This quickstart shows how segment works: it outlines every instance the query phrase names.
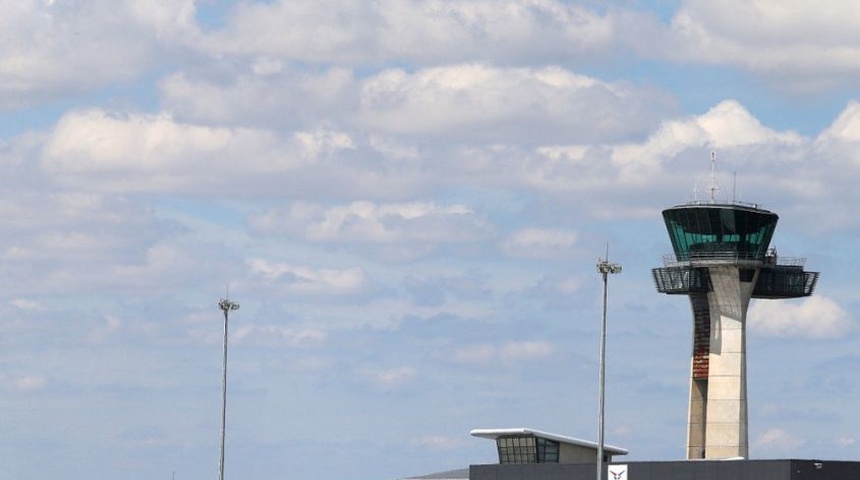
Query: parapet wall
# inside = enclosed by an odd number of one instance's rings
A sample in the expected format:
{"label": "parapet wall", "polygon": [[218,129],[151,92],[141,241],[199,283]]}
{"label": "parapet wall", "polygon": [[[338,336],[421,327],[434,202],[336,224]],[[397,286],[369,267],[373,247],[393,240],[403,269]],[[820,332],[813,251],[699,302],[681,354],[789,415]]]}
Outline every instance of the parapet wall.
{"label": "parapet wall", "polygon": [[[619,473],[623,467],[626,471],[626,480],[829,480],[839,480],[860,479],[860,462],[784,459],[786,460],[727,460],[614,463],[607,465],[607,469]],[[469,476],[469,480],[596,480],[596,464],[565,465],[561,464],[533,464],[529,465],[471,465]],[[613,480],[613,475],[606,475],[607,480]]]}

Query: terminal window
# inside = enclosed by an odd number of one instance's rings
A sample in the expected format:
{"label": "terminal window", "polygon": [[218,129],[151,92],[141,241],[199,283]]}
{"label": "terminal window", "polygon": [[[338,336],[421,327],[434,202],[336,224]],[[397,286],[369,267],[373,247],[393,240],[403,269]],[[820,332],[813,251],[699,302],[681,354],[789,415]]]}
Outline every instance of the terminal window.
{"label": "terminal window", "polygon": [[551,440],[530,436],[506,436],[497,439],[500,463],[505,464],[559,463],[559,443]]}

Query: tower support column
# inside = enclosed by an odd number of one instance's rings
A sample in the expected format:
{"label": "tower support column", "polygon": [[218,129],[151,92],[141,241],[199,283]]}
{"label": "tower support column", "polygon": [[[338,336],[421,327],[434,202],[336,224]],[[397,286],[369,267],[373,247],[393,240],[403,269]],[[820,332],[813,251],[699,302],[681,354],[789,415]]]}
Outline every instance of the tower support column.
{"label": "tower support column", "polygon": [[[746,314],[757,275],[757,269],[740,268],[731,264],[708,267],[712,290],[707,294],[709,325],[707,372],[703,376],[701,365],[697,365],[697,353],[694,349],[692,365],[688,445],[688,458],[709,458],[748,457],[747,390],[746,386],[745,333]],[[694,440],[704,438],[703,446]]]}
{"label": "tower support column", "polygon": [[693,339],[690,378],[690,385],[688,411],[687,451],[686,459],[698,459],[705,458],[706,433],[707,413],[706,409],[707,405],[708,375],[710,351],[711,321],[709,301],[707,293],[693,293],[689,296],[693,313]]}

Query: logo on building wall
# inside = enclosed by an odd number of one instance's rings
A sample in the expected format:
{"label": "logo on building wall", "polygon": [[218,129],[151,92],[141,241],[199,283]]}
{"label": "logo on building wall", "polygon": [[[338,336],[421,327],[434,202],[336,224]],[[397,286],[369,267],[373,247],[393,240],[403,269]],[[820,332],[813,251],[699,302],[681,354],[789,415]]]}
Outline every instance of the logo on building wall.
{"label": "logo on building wall", "polygon": [[627,471],[627,465],[609,465],[608,468],[609,475],[608,478],[610,480],[628,480]]}

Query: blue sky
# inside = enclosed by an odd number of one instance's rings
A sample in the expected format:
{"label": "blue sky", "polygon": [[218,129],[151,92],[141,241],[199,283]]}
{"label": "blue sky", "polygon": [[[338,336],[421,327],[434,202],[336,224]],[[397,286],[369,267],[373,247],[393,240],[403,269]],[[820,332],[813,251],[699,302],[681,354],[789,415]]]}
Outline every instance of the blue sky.
{"label": "blue sky", "polygon": [[227,478],[393,479],[496,461],[493,443],[467,435],[474,428],[527,427],[592,440],[597,436],[597,359],[602,285],[594,265],[609,241],[612,259],[625,267],[610,283],[606,440],[630,450],[629,460],[675,459],[683,457],[691,327],[688,301],[656,293],[649,273],[672,250],[659,211],[688,201],[709,182],[710,151],[717,151],[721,196],[757,203],[781,215],[773,243],[782,255],[807,257],[807,269],[823,272],[814,297],[781,302],[753,301],[747,322],[751,457],[858,459],[860,455],[856,277],[860,164],[858,8],[842,2],[727,1],[571,2],[556,0],[294,0],[290,1],[0,0],[0,160],[4,168],[0,221],[0,457],[9,476],[37,480],[72,474],[79,478],[206,479],[217,476],[220,411],[222,318],[216,302],[226,294],[243,306],[230,319]]}

